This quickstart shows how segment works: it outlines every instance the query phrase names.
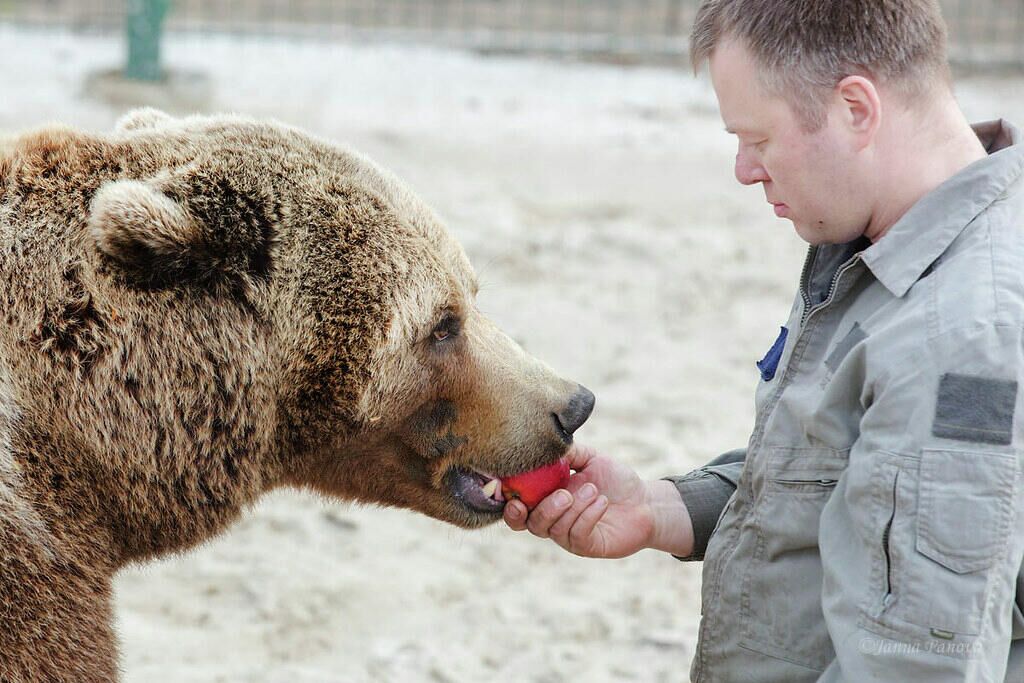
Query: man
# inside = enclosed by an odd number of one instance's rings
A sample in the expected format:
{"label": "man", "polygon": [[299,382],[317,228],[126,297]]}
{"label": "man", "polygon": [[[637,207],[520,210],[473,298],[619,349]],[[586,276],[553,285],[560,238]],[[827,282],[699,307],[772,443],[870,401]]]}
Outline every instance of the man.
{"label": "man", "polygon": [[570,490],[554,492],[529,514],[518,501],[506,505],[506,524],[550,539],[579,556],[620,557],[650,546],[690,560],[704,559],[701,632],[690,675],[694,681],[1021,681],[1024,672],[1024,619],[1014,600],[1024,549],[1024,483],[1021,476],[1024,352],[1024,148],[1018,130],[1001,121],[969,127],[953,97],[945,49],[945,28],[936,2],[921,0],[706,0],[698,11],[691,46],[695,69],[707,62],[726,128],[739,139],[735,173],[741,184],[761,184],[776,215],[790,220],[810,248],[791,314],[777,342],[761,362],[755,426],[745,451],[731,452],[690,475],[644,483],[628,468],[581,446],[574,450]]}

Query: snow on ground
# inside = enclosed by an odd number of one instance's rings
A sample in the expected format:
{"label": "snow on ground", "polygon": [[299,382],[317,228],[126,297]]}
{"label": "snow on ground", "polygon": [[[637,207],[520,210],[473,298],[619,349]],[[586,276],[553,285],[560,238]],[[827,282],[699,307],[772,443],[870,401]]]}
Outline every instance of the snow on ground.
{"label": "snow on ground", "polygon": [[[733,141],[723,132],[709,84],[680,70],[589,65],[508,57],[498,58],[416,47],[245,40],[208,37],[170,38],[166,56],[172,68],[207,73],[214,93],[209,111],[233,111],[279,119],[356,148],[402,176],[446,221],[466,248],[484,283],[479,305],[531,352],[596,392],[598,407],[578,438],[630,464],[648,478],[683,472],[747,440],[757,375],[753,363],[773,341],[789,310],[805,248],[788,223],[775,219],[758,188],[741,188],[732,178]],[[524,681],[678,681],[686,678],[699,620],[699,569],[650,550],[620,561],[585,560],[500,525],[472,534],[405,511],[358,507],[285,491],[268,497],[231,532],[188,554],[122,573],[115,586],[126,681]],[[6,57],[0,73],[0,130],[11,131],[55,120],[100,131],[109,128],[123,110],[92,99],[82,90],[86,75],[118,64],[122,45],[111,38],[0,30]],[[974,79],[961,84],[962,103],[973,120],[1004,116],[1024,123],[1024,79]]]}

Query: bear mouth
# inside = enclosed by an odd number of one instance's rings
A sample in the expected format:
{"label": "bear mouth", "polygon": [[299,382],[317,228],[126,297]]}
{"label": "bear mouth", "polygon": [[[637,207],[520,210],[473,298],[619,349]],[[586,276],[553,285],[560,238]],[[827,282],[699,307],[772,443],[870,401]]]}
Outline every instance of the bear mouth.
{"label": "bear mouth", "polygon": [[473,512],[491,515],[500,515],[505,505],[505,500],[501,491],[501,483],[496,476],[468,468],[456,466],[451,468],[445,475],[445,484],[454,498]]}

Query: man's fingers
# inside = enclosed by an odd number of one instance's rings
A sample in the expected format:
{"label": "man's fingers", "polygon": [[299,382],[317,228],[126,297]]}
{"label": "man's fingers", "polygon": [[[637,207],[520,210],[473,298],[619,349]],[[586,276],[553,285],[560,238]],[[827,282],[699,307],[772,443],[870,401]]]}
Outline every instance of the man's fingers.
{"label": "man's fingers", "polygon": [[600,494],[588,507],[582,511],[569,532],[567,548],[571,550],[578,549],[585,549],[587,553],[597,556],[603,556],[605,551],[601,548],[595,548],[592,535],[596,526],[608,508],[608,500],[606,496]]}
{"label": "man's fingers", "polygon": [[517,500],[509,500],[504,507],[503,516],[506,524],[513,530],[518,531],[524,531],[527,527],[527,516],[528,512],[524,504]]}
{"label": "man's fingers", "polygon": [[573,502],[570,508],[562,513],[560,517],[552,524],[548,532],[550,537],[565,548],[569,549],[569,532],[583,511],[590,505],[597,495],[597,488],[591,483],[586,483],[575,492]]}
{"label": "man's fingers", "polygon": [[551,527],[573,503],[573,496],[566,489],[559,489],[548,496],[537,505],[529,515],[527,522],[527,528],[535,535],[542,538],[548,538]]}
{"label": "man's fingers", "polygon": [[588,464],[597,456],[596,450],[590,447],[574,443],[569,449],[564,456],[568,462],[571,469],[578,471],[585,469]]}

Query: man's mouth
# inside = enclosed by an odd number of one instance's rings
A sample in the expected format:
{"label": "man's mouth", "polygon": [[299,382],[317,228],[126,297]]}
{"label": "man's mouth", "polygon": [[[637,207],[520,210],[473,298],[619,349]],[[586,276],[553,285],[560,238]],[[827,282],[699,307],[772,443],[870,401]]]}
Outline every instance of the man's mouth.
{"label": "man's mouth", "polygon": [[777,217],[782,218],[788,217],[789,213],[789,208],[786,204],[779,202],[768,202],[773,205],[774,211]]}
{"label": "man's mouth", "polygon": [[504,507],[505,500],[502,494],[500,480],[493,475],[463,467],[452,467],[445,476],[445,483],[452,496],[472,511],[485,514],[500,514]]}

